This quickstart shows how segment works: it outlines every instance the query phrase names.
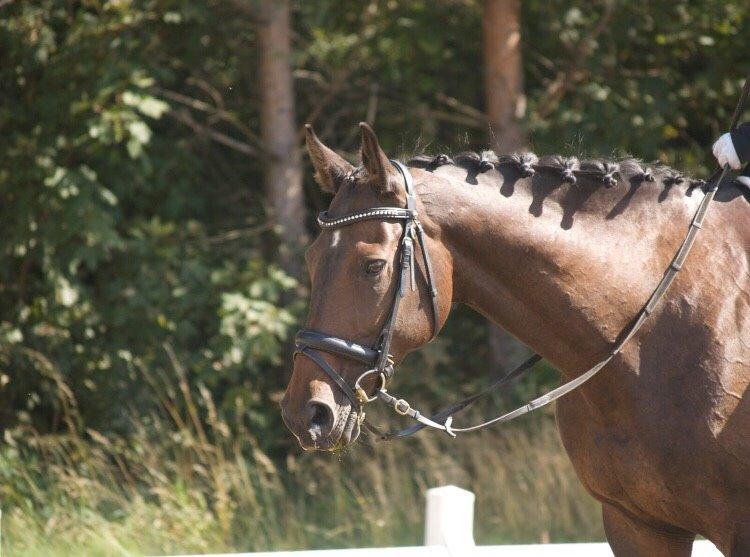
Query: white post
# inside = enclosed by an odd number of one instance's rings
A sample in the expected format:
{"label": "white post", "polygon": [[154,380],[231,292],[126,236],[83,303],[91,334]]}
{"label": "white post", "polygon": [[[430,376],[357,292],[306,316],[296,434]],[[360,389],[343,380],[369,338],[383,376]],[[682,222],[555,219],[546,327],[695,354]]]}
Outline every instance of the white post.
{"label": "white post", "polygon": [[446,486],[430,489],[427,492],[425,530],[425,545],[441,545],[446,547],[450,555],[466,555],[467,551],[475,547],[473,536],[473,521],[475,496],[472,492],[453,486]]}

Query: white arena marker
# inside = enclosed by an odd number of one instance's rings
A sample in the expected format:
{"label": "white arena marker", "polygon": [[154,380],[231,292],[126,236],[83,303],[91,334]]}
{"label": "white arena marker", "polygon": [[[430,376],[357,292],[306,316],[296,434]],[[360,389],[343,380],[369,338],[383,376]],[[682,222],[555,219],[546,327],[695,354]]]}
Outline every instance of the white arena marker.
{"label": "white arena marker", "polygon": [[465,555],[475,547],[473,535],[473,521],[475,496],[472,492],[453,486],[446,486],[427,490],[427,496],[425,526],[425,546],[432,546],[440,545],[446,547],[450,555],[458,557]]}

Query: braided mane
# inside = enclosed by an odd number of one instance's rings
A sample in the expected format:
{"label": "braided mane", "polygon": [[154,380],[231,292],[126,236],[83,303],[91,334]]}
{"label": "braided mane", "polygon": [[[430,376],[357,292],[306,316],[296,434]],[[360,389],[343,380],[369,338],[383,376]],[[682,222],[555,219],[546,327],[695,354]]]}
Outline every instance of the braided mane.
{"label": "braided mane", "polygon": [[616,185],[622,179],[632,182],[661,182],[666,188],[688,182],[688,191],[705,185],[706,181],[686,178],[676,170],[657,163],[652,167],[644,166],[642,162],[633,158],[626,158],[615,161],[596,159],[580,161],[577,157],[566,157],[559,155],[538,156],[531,152],[521,152],[508,155],[500,155],[488,150],[480,153],[466,151],[452,157],[446,154],[413,156],[408,162],[410,166],[432,170],[445,165],[454,165],[478,174],[504,167],[515,168],[521,178],[528,178],[539,172],[554,174],[564,182],[575,185],[581,177],[597,181],[604,187],[610,188]]}

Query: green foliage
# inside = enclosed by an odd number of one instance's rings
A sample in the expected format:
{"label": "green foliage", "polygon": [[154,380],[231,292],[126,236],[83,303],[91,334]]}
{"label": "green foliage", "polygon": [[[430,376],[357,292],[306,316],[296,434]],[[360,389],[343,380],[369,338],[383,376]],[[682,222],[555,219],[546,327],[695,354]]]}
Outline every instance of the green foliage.
{"label": "green foliage", "polygon": [[[122,417],[126,407],[142,408],[144,383],[138,369],[172,372],[172,356],[195,378],[209,383],[218,395],[244,396],[259,408],[268,404],[267,394],[281,385],[266,379],[265,365],[280,365],[281,345],[295,320],[280,294],[296,285],[289,277],[262,262],[261,235],[251,231],[263,214],[249,202],[254,192],[236,193],[258,179],[256,163],[250,161],[226,183],[221,183],[224,166],[233,164],[232,156],[208,148],[186,127],[167,116],[174,110],[156,91],[180,87],[203,76],[218,86],[237,70],[225,62],[222,48],[210,56],[194,44],[227,43],[211,19],[206,17],[212,6],[203,2],[85,2],[80,5],[50,0],[39,3],[17,3],[8,7],[0,24],[0,40],[3,48],[0,166],[0,184],[4,197],[0,227],[5,242],[0,267],[0,315],[3,424],[7,426],[19,420],[44,430],[90,426],[125,427]],[[224,239],[229,230],[242,240]],[[247,205],[237,209],[238,198]]]}
{"label": "green foliage", "polygon": [[[746,59],[742,54],[750,43],[746,31],[750,17],[746,4],[730,1],[630,2],[600,2],[593,6],[562,0],[547,3],[524,2],[524,19],[529,27],[526,38],[530,126],[536,141],[546,149],[559,149],[564,145],[597,153],[628,152],[646,159],[658,159],[685,170],[702,171],[713,167],[708,147],[717,134],[727,127],[747,70]],[[559,102],[548,102],[555,97],[545,93],[546,81],[559,77],[562,71],[571,89]],[[556,40],[534,40],[551,36]],[[550,10],[560,15],[550,18]]]}

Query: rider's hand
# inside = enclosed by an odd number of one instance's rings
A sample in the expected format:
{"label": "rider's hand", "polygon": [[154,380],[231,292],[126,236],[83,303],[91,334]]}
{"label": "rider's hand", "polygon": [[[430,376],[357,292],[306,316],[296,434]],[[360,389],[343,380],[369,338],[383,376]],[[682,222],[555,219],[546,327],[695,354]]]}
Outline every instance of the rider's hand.
{"label": "rider's hand", "polygon": [[733,143],[730,133],[726,133],[717,140],[713,146],[713,153],[722,168],[727,164],[734,170],[739,170],[742,166],[742,164]]}

